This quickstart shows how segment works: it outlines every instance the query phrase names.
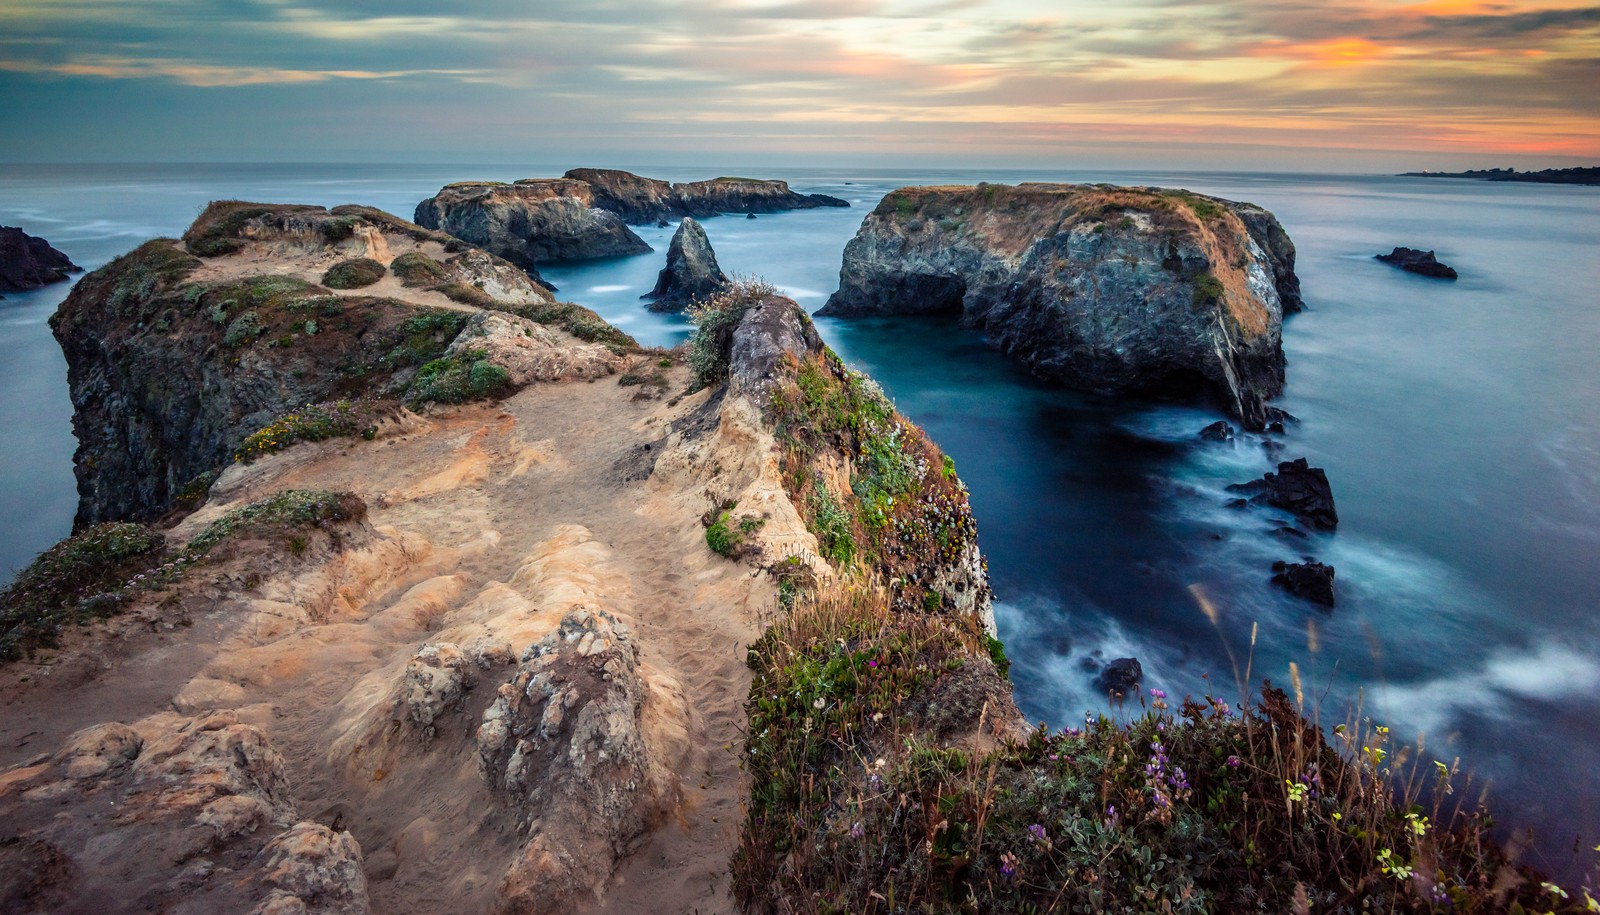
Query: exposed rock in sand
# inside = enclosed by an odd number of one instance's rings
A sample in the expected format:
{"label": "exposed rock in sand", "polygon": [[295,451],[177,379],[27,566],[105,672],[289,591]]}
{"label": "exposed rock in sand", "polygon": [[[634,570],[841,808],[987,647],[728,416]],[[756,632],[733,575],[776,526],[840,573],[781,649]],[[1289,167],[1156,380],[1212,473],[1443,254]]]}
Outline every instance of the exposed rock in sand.
{"label": "exposed rock in sand", "polygon": [[518,387],[537,382],[552,382],[595,379],[613,374],[627,361],[606,347],[598,344],[573,342],[567,335],[518,316],[494,312],[481,312],[469,319],[445,353],[446,357],[465,352],[475,352],[507,372],[512,384]]}
{"label": "exposed rock in sand", "polygon": [[28,235],[19,228],[0,226],[0,291],[24,291],[68,279],[70,274],[82,271],[71,260],[43,239]]}
{"label": "exposed rock in sand", "polygon": [[1211,397],[1256,430],[1263,426],[1265,401],[1280,393],[1285,368],[1280,342],[1284,301],[1299,302],[1292,245],[1270,214],[1256,207],[1178,191],[1086,185],[1025,184],[901,189],[885,197],[846,248],[838,290],[820,313],[834,315],[957,313],[1000,348],[1044,377],[1089,390],[1184,398]]}
{"label": "exposed rock in sand", "polygon": [[693,217],[684,217],[669,246],[666,265],[660,273],[654,289],[643,297],[651,300],[650,309],[654,311],[680,311],[692,301],[708,298],[727,285],[728,279],[718,265],[715,254],[703,228]]}

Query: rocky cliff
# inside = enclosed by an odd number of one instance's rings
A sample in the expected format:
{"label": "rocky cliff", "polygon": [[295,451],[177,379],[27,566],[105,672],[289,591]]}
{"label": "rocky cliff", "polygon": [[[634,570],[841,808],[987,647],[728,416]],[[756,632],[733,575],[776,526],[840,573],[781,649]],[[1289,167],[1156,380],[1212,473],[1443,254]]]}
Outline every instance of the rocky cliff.
{"label": "rocky cliff", "polygon": [[654,289],[643,297],[650,300],[650,309],[654,311],[680,311],[692,301],[708,298],[730,282],[718,265],[715,254],[703,228],[693,217],[684,217],[669,246],[666,265],[660,273]]}
{"label": "rocky cliff", "polygon": [[[449,238],[365,207],[322,208],[225,202],[211,205],[180,241],[153,240],[85,277],[52,318],[52,328],[67,358],[79,449],[74,461],[80,495],[77,527],[108,520],[142,520],[157,517],[226,464],[245,438],[293,407],[341,399],[404,398],[420,368],[441,356],[480,306],[494,301],[509,309],[550,311],[554,300],[517,268]],[[331,267],[356,258],[374,262],[383,278],[357,289],[335,289],[322,285]]]}
{"label": "rocky cliff", "polygon": [[838,290],[820,313],[835,316],[953,312],[987,335],[991,342],[1041,375],[1081,389],[1182,398],[1211,397],[1255,429],[1265,424],[1264,403],[1282,389],[1284,366],[1280,338],[1285,302],[1300,303],[1292,244],[1272,216],[1260,208],[1179,191],[1087,185],[1024,184],[988,186],[905,188],[886,196],[846,247]]}
{"label": "rocky cliff", "polygon": [[444,187],[437,195],[420,202],[415,213],[416,224],[442,232],[482,248],[521,267],[535,275],[538,263],[648,253],[652,248],[628,228],[620,216],[598,206],[588,183],[566,179],[523,180],[515,184],[460,184]]}
{"label": "rocky cliff", "polygon": [[25,291],[50,283],[66,280],[70,274],[81,271],[67,256],[54,248],[44,239],[28,235],[19,228],[0,226],[0,291]]}
{"label": "rocky cliff", "polygon": [[652,249],[627,227],[690,216],[703,218],[728,213],[765,213],[830,206],[849,206],[846,201],[818,194],[804,195],[791,191],[786,181],[726,178],[677,185],[615,169],[572,169],[562,178],[520,180],[512,184],[493,182],[466,182],[450,185],[417,205],[415,223],[450,234],[534,272],[538,263],[646,253]]}

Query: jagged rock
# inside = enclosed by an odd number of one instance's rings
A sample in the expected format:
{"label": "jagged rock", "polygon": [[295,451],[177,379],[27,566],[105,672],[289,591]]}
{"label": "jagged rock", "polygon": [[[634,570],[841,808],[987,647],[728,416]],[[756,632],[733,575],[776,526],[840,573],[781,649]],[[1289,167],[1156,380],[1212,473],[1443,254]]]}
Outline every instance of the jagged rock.
{"label": "jagged rock", "polygon": [[474,662],[456,645],[449,643],[429,643],[423,645],[408,664],[402,681],[400,702],[404,710],[404,718],[422,731],[425,737],[430,738],[435,734],[434,722],[448,710],[459,708],[477,680]]}
{"label": "jagged rock", "polygon": [[957,313],[995,345],[1043,376],[1077,388],[1190,399],[1211,396],[1253,430],[1263,428],[1265,401],[1281,392],[1284,372],[1281,331],[1284,295],[1298,297],[1291,246],[1270,215],[1256,207],[1179,191],[1087,185],[1027,184],[902,189],[888,195],[866,219],[845,250],[839,288],[819,314],[846,316],[918,313]]}
{"label": "jagged rock", "polygon": [[1279,463],[1277,473],[1267,473],[1262,479],[1227,487],[1232,491],[1252,494],[1247,498],[1250,503],[1267,504],[1290,512],[1318,529],[1331,531],[1337,527],[1338,519],[1328,479],[1323,469],[1310,467],[1305,457],[1292,461]]}
{"label": "jagged rock", "polygon": [[693,217],[684,217],[669,246],[666,266],[660,273],[654,289],[643,298],[652,299],[650,309],[654,311],[678,311],[694,300],[708,298],[727,285],[728,279],[718,265],[715,254],[702,226]]}
{"label": "jagged rock", "polygon": [[19,228],[0,226],[0,291],[24,291],[68,279],[70,273],[82,272],[67,256],[54,248],[44,239],[28,235]]}
{"label": "jagged rock", "polygon": [[1220,420],[1203,428],[1197,435],[1201,440],[1213,442],[1227,442],[1233,440],[1235,432],[1232,426],[1225,421]]}
{"label": "jagged rock", "polygon": [[642,677],[638,646],[627,626],[604,611],[581,609],[568,613],[558,630],[526,650],[516,672],[484,714],[476,736],[479,774],[516,812],[527,843],[505,876],[500,895],[508,909],[523,912],[567,912],[577,900],[597,891],[620,857],[663,816],[676,799],[672,780],[652,759],[643,722],[648,692]]}
{"label": "jagged rock", "polygon": [[255,915],[365,915],[370,911],[360,846],[348,832],[337,832],[318,823],[301,822],[274,838],[260,854],[265,861],[258,874],[258,882],[269,890],[269,895],[255,910]]}
{"label": "jagged rock", "polygon": [[1334,586],[1335,570],[1333,566],[1309,560],[1303,563],[1273,562],[1272,569],[1274,573],[1271,580],[1291,594],[1327,607],[1334,607]]}
{"label": "jagged rock", "polygon": [[1423,251],[1406,247],[1396,247],[1388,254],[1375,255],[1375,259],[1389,263],[1406,271],[1433,278],[1454,280],[1459,276],[1454,269],[1437,261],[1434,250]]}
{"label": "jagged rock", "polygon": [[734,331],[729,346],[730,388],[733,392],[746,395],[755,403],[764,403],[772,386],[780,376],[780,366],[786,357],[801,357],[822,350],[823,343],[813,323],[803,309],[792,300],[781,296],[770,296],[748,310]]}
{"label": "jagged rock", "polygon": [[1127,698],[1137,694],[1143,679],[1142,667],[1136,658],[1120,658],[1112,661],[1104,667],[1097,678],[1096,682],[1100,689],[1117,699]]}
{"label": "jagged rock", "polygon": [[447,233],[534,273],[539,263],[647,253],[653,250],[614,213],[596,206],[588,184],[567,179],[523,181],[512,185],[450,185],[418,205],[414,219],[419,225]]}

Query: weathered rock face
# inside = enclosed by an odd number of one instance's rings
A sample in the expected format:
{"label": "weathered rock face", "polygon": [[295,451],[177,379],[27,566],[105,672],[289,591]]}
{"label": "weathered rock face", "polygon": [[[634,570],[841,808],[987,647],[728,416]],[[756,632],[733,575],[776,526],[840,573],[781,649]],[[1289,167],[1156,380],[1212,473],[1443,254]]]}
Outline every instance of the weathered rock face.
{"label": "weathered rock face", "polygon": [[213,911],[363,915],[369,910],[361,850],[351,834],[298,819],[281,756],[259,728],[240,723],[234,711],[220,711],[190,719],[161,714],[129,726],[110,722],[74,734],[55,755],[0,773],[0,822],[6,823],[10,868],[0,887],[9,911]]}
{"label": "weathered rock face", "polygon": [[1375,259],[1394,265],[1406,271],[1433,278],[1453,280],[1459,278],[1456,270],[1436,260],[1435,251],[1425,251],[1403,247],[1396,247],[1388,254],[1375,255]]}
{"label": "weathered rock face", "polygon": [[586,184],[590,204],[613,213],[630,225],[650,225],[671,216],[688,215],[683,211],[681,199],[669,182],[644,177],[625,171],[610,169],[579,168],[566,171],[564,178]]}
{"label": "weathered rock face", "polygon": [[82,271],[70,259],[43,239],[27,235],[19,228],[0,226],[0,291],[24,291],[67,279],[69,274]]}
{"label": "weathered rock face", "polygon": [[647,695],[640,668],[639,648],[627,626],[607,613],[588,609],[571,612],[556,631],[526,651],[512,680],[501,687],[499,697],[485,712],[476,736],[480,774],[518,813],[521,829],[530,839],[508,872],[500,894],[510,909],[522,912],[568,912],[583,892],[603,882],[620,856],[666,814],[676,801],[676,786],[653,764],[643,725]]}
{"label": "weathered rock face", "polygon": [[419,226],[439,230],[488,251],[536,275],[536,265],[541,262],[577,260],[645,253],[653,250],[614,213],[596,206],[588,183],[566,179],[521,181],[513,185],[450,185],[418,205],[414,218]]}
{"label": "weathered rock face", "polygon": [[703,227],[691,217],[684,217],[670,244],[665,268],[660,272],[655,288],[643,298],[651,299],[650,309],[656,311],[680,311],[693,300],[709,297],[728,284],[728,279],[719,266]]}
{"label": "weathered rock face", "polygon": [[1251,428],[1263,427],[1265,401],[1281,391],[1284,369],[1280,329],[1286,297],[1298,302],[1292,246],[1270,215],[1257,207],[1176,191],[1084,185],[1025,184],[903,189],[888,195],[868,217],[845,251],[839,289],[820,313],[839,316],[954,313],[989,336],[992,343],[1043,376],[1081,389],[1183,398],[1213,397]]}

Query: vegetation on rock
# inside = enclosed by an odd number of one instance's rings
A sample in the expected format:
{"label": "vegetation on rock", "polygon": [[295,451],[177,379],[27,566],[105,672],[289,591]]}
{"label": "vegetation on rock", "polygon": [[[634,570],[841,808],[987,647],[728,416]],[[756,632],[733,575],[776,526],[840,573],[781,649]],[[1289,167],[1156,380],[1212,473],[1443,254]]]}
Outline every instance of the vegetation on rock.
{"label": "vegetation on rock", "polygon": [[484,358],[485,354],[477,350],[466,349],[427,363],[419,369],[406,394],[406,403],[417,406],[428,402],[450,404],[486,399],[508,393],[512,387],[509,375],[506,370]]}
{"label": "vegetation on rock", "polygon": [[378,421],[393,408],[376,401],[340,399],[333,401],[312,404],[281,416],[268,425],[247,437],[234,454],[234,461],[248,463],[260,457],[280,451],[299,442],[320,441],[332,438],[360,434],[369,440],[376,434]]}
{"label": "vegetation on rock", "polygon": [[361,257],[348,259],[335,263],[323,274],[322,281],[323,285],[331,289],[345,290],[360,288],[372,285],[381,280],[388,270],[384,265],[373,259]]}
{"label": "vegetation on rock", "polygon": [[98,524],[57,544],[36,558],[0,595],[0,660],[14,660],[41,647],[55,647],[61,626],[111,615],[122,606],[121,586],[163,554],[164,538],[144,525],[129,523]]}
{"label": "vegetation on rock", "polygon": [[394,259],[389,266],[389,270],[407,287],[430,287],[445,281],[448,271],[441,262],[418,252],[409,252]]}
{"label": "vegetation on rock", "polygon": [[728,356],[733,333],[749,309],[769,296],[776,294],[776,288],[761,278],[735,276],[726,287],[706,300],[692,304],[686,312],[695,329],[688,341],[688,363],[693,372],[696,389],[726,380],[729,371]]}

